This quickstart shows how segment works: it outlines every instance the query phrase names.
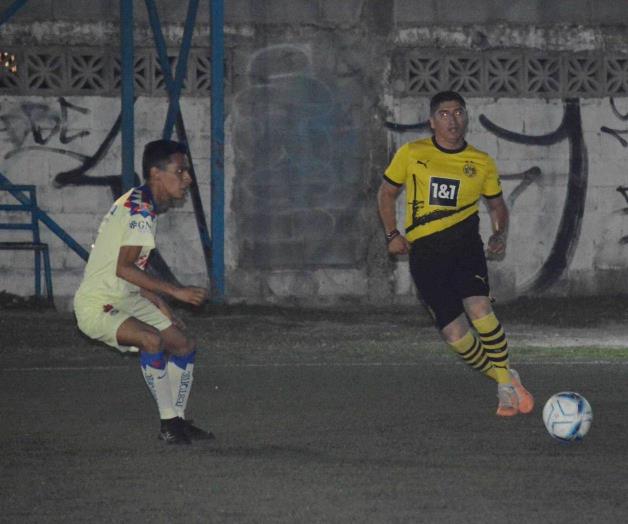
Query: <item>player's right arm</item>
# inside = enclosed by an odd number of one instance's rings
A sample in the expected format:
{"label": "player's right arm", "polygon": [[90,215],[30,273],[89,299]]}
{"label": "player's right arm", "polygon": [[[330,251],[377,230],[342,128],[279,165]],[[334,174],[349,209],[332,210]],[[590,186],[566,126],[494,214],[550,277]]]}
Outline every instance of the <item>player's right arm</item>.
{"label": "player's right arm", "polygon": [[195,305],[200,305],[207,299],[208,291],[203,288],[192,286],[181,287],[155,277],[138,268],[135,264],[142,250],[142,246],[122,246],[119,251],[116,267],[116,276],[125,280],[143,289],[153,293],[164,293],[180,301]]}
{"label": "player's right arm", "polygon": [[[379,214],[386,233],[388,252],[393,255],[399,255],[408,253],[408,244],[407,240],[402,234],[398,232],[396,225],[396,201],[398,196],[402,190],[402,187],[393,185],[385,180],[383,180],[378,191],[377,198]],[[388,238],[393,234],[393,238]]]}

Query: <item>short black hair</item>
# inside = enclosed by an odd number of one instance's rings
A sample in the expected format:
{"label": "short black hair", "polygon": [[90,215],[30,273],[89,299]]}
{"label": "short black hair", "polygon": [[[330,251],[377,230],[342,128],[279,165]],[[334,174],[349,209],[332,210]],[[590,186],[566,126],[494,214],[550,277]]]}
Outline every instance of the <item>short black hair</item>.
{"label": "short black hair", "polygon": [[157,140],[147,143],[144,149],[142,161],[142,171],[144,180],[148,181],[150,174],[150,168],[155,167],[163,170],[169,162],[172,156],[176,153],[187,154],[187,147],[182,143],[170,140]]}
{"label": "short black hair", "polygon": [[459,102],[462,107],[466,109],[466,103],[464,99],[458,92],[449,90],[450,91],[442,91],[436,94],[431,98],[430,103],[430,115],[433,115],[438,108],[441,103],[448,101],[455,101]]}

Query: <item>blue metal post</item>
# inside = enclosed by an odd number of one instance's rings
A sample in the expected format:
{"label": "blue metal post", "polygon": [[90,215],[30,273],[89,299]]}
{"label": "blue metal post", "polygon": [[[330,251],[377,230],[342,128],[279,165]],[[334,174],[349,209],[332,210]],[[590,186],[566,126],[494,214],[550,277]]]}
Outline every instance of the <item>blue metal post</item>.
{"label": "blue metal post", "polygon": [[121,130],[122,176],[122,192],[128,191],[134,183],[134,58],[133,17],[133,0],[120,0],[121,60],[121,111],[122,115]]}
{"label": "blue metal post", "polygon": [[187,63],[191,44],[192,36],[198,9],[199,0],[190,0],[185,24],[183,37],[178,57],[175,73],[175,80],[173,89],[170,93],[170,101],[166,121],[164,126],[163,135],[163,139],[169,139],[172,133],[173,128],[180,110],[179,105],[180,94],[183,86],[187,70]]}
{"label": "blue metal post", "polygon": [[[177,130],[178,140],[188,146],[189,172],[193,182],[190,192],[207,271],[208,280],[211,278],[211,241],[200,194],[193,161],[189,149],[188,139],[179,105],[180,92],[186,72],[181,66],[186,64],[190,46],[193,27],[198,5],[189,4],[188,15],[184,32],[182,47],[180,51],[176,74],[177,78],[173,80],[171,68],[168,58],[166,45],[154,0],[145,0],[157,52],[159,63],[162,70],[164,80],[170,99],[169,114],[176,118],[175,124]],[[164,129],[163,138],[170,138],[172,131],[172,123],[167,122]],[[190,1],[197,4],[197,0]]]}
{"label": "blue metal post", "polygon": [[224,158],[224,0],[210,0],[211,4],[211,150],[211,227],[212,249],[212,288],[214,301],[223,302],[225,293],[224,235],[225,227],[224,213],[225,207]]}
{"label": "blue metal post", "polygon": [[179,104],[180,96],[187,70],[187,65],[193,32],[197,14],[199,0],[189,0],[188,9],[181,46],[179,52],[175,75],[173,80],[167,53],[166,45],[154,0],[145,0],[150,24],[152,29],[159,61],[161,67],[169,97],[169,106],[167,116],[162,135],[163,139],[170,139],[180,108]]}
{"label": "blue metal post", "polygon": [[[35,289],[35,295],[40,298],[41,295],[41,260],[43,253],[34,250]],[[38,244],[41,242],[39,232],[38,216],[36,216],[36,212],[31,212],[31,225],[33,233],[33,241]],[[33,186],[29,192],[31,205],[33,210],[38,210],[35,187]]]}
{"label": "blue metal post", "polygon": [[6,22],[20,9],[24,6],[27,0],[17,0],[4,10],[0,15],[0,27]]}

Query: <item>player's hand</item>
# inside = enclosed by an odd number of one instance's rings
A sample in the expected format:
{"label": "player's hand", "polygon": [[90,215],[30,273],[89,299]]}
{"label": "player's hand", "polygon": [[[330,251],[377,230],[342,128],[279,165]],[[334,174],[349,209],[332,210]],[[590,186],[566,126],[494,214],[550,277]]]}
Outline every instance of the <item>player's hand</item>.
{"label": "player's hand", "polygon": [[166,301],[161,297],[153,293],[152,301],[165,316],[172,321],[174,315],[171,309]]}
{"label": "player's hand", "polygon": [[181,301],[197,306],[202,304],[208,297],[208,290],[204,288],[193,286],[186,286],[178,289],[176,293],[175,298]]}
{"label": "player's hand", "polygon": [[502,261],[505,257],[506,251],[506,239],[504,233],[494,233],[489,239],[487,245],[486,256],[488,260]]}
{"label": "player's hand", "polygon": [[165,301],[161,300],[161,303],[156,305],[162,312],[172,323],[176,327],[181,330],[185,330],[186,326],[184,322],[177,316],[176,316],[172,310]]}
{"label": "player's hand", "polygon": [[394,255],[400,255],[407,254],[409,250],[409,244],[406,238],[400,234],[399,234],[388,242],[387,249],[389,254]]}
{"label": "player's hand", "polygon": [[170,319],[174,326],[179,329],[179,330],[184,331],[187,327],[183,320],[177,316],[173,314],[172,315]]}

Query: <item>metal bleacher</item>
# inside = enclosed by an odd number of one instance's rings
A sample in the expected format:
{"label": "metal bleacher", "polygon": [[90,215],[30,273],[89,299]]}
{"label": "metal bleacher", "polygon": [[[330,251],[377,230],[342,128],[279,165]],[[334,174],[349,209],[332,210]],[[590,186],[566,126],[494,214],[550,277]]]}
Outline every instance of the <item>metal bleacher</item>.
{"label": "metal bleacher", "polygon": [[[53,293],[51,269],[48,244],[41,242],[39,228],[39,209],[37,204],[36,189],[34,185],[21,185],[9,184],[0,182],[0,193],[5,192],[13,196],[17,203],[0,203],[0,221],[0,230],[26,231],[29,238],[6,241],[0,241],[0,250],[34,251],[34,266],[35,294],[38,299],[43,298],[42,291],[42,268],[44,277],[47,302],[53,305]],[[9,219],[13,212],[27,217],[27,220],[15,221]]]}

